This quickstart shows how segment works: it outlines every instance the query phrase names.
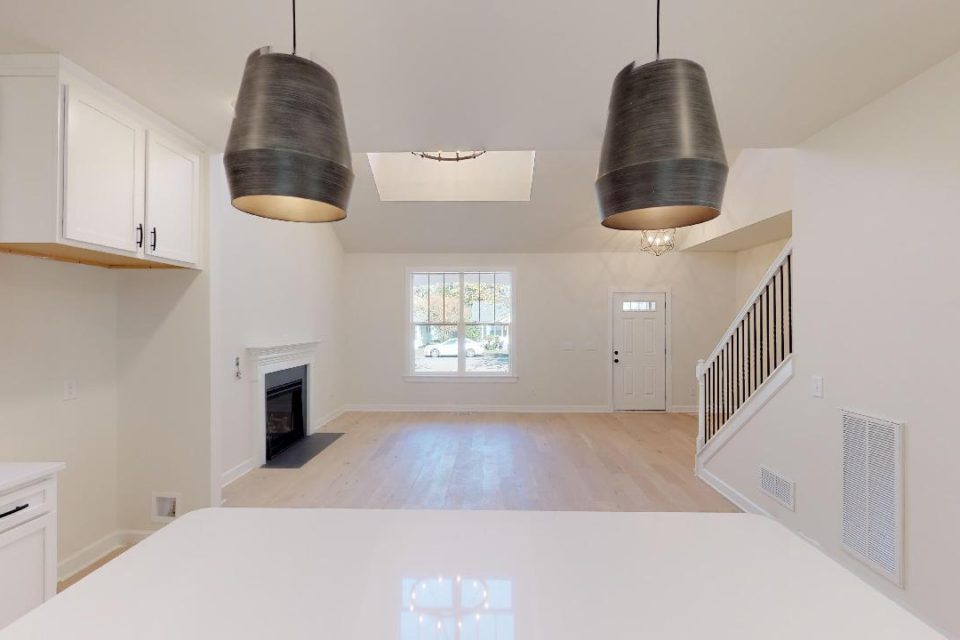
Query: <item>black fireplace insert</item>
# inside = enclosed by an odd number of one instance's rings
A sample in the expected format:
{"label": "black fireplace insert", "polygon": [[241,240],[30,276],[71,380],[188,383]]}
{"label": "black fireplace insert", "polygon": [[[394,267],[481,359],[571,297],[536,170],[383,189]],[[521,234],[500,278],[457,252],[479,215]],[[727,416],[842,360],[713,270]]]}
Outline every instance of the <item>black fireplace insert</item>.
{"label": "black fireplace insert", "polygon": [[306,384],[307,366],[302,366],[266,374],[266,460],[271,459],[305,437],[305,398],[304,391]]}

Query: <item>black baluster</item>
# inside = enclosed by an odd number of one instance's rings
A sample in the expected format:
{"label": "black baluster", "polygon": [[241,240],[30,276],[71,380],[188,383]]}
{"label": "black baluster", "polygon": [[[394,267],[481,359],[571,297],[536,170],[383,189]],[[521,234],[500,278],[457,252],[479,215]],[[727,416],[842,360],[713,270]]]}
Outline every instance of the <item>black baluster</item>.
{"label": "black baluster", "polygon": [[775,271],[770,281],[771,286],[770,288],[773,295],[773,368],[776,369],[779,363],[777,360],[777,275]]}
{"label": "black baluster", "polygon": [[738,366],[740,363],[740,327],[733,330],[733,411],[735,414],[740,407],[740,367]]}
{"label": "black baluster", "polygon": [[733,381],[733,354],[732,335],[728,343],[727,372],[727,382],[729,398],[727,416],[726,418],[728,422],[731,415],[732,417],[734,404]]}
{"label": "black baluster", "polygon": [[713,430],[713,362],[707,369],[707,379],[704,381],[707,386],[707,426],[704,430],[703,439],[705,444],[710,438],[711,433]]}
{"label": "black baluster", "polygon": [[756,325],[756,312],[755,307],[751,309],[751,345],[752,343],[751,354],[752,390],[756,391],[757,381],[756,357],[757,349],[757,338],[755,329]]}
{"label": "black baluster", "polygon": [[713,363],[710,364],[709,374],[707,377],[707,397],[710,398],[710,411],[709,415],[710,421],[709,423],[710,427],[707,431],[707,438],[713,435],[713,405],[714,401],[713,396]]}
{"label": "black baluster", "polygon": [[751,324],[751,312],[748,310],[745,320],[746,324],[747,342],[746,373],[748,393],[748,397],[753,394],[751,362],[752,357],[752,338],[750,330]]}
{"label": "black baluster", "polygon": [[779,269],[780,292],[781,312],[780,334],[781,354],[781,362],[786,358],[786,331],[785,327],[786,305],[784,295],[784,284],[783,280],[784,276],[784,271],[782,263]]}
{"label": "black baluster", "polygon": [[788,308],[789,324],[788,329],[789,351],[792,355],[793,349],[792,338],[793,340],[792,324],[792,254],[788,254],[787,259],[787,275],[788,279],[787,283],[788,303]]}
{"label": "black baluster", "polygon": [[749,311],[745,314],[743,322],[744,338],[744,367],[745,395],[748,400],[752,393],[751,387],[750,364],[750,349],[751,345],[750,328],[750,316]]}
{"label": "black baluster", "polygon": [[770,316],[770,305],[769,284],[768,282],[764,289],[765,305],[765,321],[764,332],[765,336],[766,368],[765,379],[771,372],[771,365],[769,336]]}

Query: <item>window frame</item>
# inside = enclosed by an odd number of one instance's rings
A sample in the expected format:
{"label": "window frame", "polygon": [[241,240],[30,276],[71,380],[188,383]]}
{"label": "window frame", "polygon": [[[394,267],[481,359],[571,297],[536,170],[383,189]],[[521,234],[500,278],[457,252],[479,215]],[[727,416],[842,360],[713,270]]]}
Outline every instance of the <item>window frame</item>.
{"label": "window frame", "polygon": [[[405,352],[406,367],[404,379],[408,381],[459,382],[514,382],[518,381],[515,339],[517,326],[517,273],[515,267],[491,266],[479,267],[407,267],[406,272],[404,293],[406,302],[405,329],[404,333],[406,341]],[[438,324],[429,322],[415,322],[413,316],[413,275],[424,273],[455,273],[459,275],[461,299],[457,325],[458,352],[457,361],[457,372],[415,372],[416,356],[416,326]],[[509,323],[496,322],[496,315],[493,322],[470,323],[466,321],[463,302],[464,282],[464,275],[470,273],[509,273],[511,277],[511,287],[510,300],[511,310]],[[504,372],[491,372],[467,371],[464,344],[466,337],[466,327],[472,324],[509,326],[510,338],[510,347],[508,355],[508,370]]]}

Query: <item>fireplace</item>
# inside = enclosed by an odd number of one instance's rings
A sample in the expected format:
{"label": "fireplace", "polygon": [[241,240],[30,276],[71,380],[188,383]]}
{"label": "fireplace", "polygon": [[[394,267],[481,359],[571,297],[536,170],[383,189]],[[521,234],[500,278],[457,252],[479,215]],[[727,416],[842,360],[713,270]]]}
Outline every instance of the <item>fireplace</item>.
{"label": "fireplace", "polygon": [[306,386],[307,366],[305,365],[265,374],[265,416],[266,460],[271,459],[305,437],[306,399]]}

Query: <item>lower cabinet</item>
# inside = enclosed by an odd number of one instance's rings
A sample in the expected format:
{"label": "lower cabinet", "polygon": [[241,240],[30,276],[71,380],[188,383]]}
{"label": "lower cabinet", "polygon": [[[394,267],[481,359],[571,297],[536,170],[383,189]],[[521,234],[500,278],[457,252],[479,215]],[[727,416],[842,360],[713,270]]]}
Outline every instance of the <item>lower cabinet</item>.
{"label": "lower cabinet", "polygon": [[48,574],[52,572],[55,577],[55,551],[51,552],[56,545],[54,519],[56,514],[48,514],[15,528],[0,535],[0,595],[0,629],[40,604],[53,595],[56,587],[48,584]]}
{"label": "lower cabinet", "polygon": [[57,587],[57,474],[65,466],[61,463],[0,463],[0,629],[55,595]]}

